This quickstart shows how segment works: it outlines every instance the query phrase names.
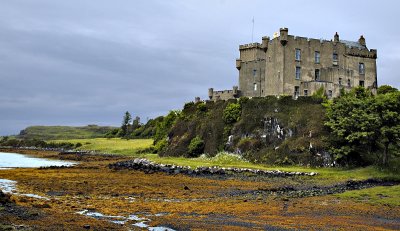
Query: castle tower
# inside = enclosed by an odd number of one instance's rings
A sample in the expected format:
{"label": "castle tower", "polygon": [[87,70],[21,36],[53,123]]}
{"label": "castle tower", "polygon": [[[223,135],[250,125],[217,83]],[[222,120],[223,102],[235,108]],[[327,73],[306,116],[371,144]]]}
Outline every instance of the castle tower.
{"label": "castle tower", "polygon": [[285,46],[288,40],[288,28],[280,28],[280,41],[283,46]]}
{"label": "castle tower", "polygon": [[261,46],[265,53],[268,49],[268,46],[270,39],[271,38],[267,36],[263,36],[265,37],[262,37],[262,46]]}
{"label": "castle tower", "polygon": [[233,96],[236,96],[234,97],[238,96],[238,86],[233,86]]}
{"label": "castle tower", "polygon": [[213,88],[209,88],[208,91],[208,95],[211,100],[213,96],[213,94],[214,89]]}

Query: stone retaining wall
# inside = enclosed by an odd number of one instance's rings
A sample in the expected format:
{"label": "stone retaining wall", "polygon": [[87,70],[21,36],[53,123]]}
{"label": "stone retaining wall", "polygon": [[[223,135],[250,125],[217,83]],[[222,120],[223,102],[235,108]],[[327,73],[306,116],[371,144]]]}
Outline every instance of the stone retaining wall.
{"label": "stone retaining wall", "polygon": [[214,167],[197,167],[196,169],[192,169],[188,166],[182,166],[166,164],[158,164],[153,162],[146,159],[135,159],[133,160],[118,162],[113,164],[109,164],[109,169],[120,170],[125,169],[138,170],[143,171],[147,173],[162,172],[170,174],[176,174],[199,175],[216,175],[235,174],[239,173],[259,175],[274,177],[301,176],[313,176],[318,174],[314,172],[286,172],[278,170],[264,170],[244,168],[227,168],[212,166]]}

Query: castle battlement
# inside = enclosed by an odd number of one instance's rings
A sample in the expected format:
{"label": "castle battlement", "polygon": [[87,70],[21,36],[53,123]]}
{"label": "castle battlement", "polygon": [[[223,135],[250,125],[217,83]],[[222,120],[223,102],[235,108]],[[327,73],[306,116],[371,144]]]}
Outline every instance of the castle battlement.
{"label": "castle battlement", "polygon": [[260,43],[251,43],[247,44],[244,44],[239,46],[239,50],[243,50],[248,49],[258,48],[260,49],[262,48]]}

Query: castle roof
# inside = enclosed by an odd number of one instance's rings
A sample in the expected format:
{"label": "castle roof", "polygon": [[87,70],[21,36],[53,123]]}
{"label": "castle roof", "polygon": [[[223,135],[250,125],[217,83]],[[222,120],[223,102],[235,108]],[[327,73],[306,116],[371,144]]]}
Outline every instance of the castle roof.
{"label": "castle roof", "polygon": [[353,41],[344,40],[340,40],[340,42],[346,45],[347,47],[352,48],[357,48],[361,50],[363,49],[367,49],[368,50],[366,46],[361,45],[359,42]]}

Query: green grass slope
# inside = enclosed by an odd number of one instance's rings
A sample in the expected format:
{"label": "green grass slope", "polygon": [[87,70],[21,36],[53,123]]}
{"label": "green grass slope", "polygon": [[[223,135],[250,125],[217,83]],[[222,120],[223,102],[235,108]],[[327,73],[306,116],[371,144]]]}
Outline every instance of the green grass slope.
{"label": "green grass slope", "polygon": [[75,139],[94,138],[104,137],[106,133],[115,127],[91,125],[79,127],[67,126],[32,126],[28,127],[20,132],[17,138],[28,139],[53,140]]}

